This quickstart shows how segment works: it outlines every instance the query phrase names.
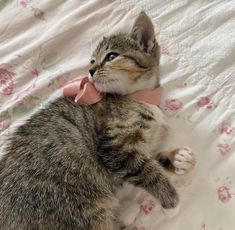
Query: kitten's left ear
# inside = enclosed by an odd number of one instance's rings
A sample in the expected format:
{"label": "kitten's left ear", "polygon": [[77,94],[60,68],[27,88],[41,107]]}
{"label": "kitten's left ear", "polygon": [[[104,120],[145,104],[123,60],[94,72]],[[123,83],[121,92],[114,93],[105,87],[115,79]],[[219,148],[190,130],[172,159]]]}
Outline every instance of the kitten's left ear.
{"label": "kitten's left ear", "polygon": [[154,28],[150,18],[147,15],[144,11],[141,11],[141,12],[139,15],[136,19],[131,32],[131,37],[138,42],[139,46],[146,52],[151,52],[156,42],[155,39]]}

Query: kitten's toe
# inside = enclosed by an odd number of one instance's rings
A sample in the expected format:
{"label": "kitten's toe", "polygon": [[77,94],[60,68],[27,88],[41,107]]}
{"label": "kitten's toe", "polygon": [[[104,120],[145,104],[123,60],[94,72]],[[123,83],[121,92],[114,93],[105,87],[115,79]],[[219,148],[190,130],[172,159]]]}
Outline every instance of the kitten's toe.
{"label": "kitten's toe", "polygon": [[175,168],[175,173],[180,175],[185,174],[187,173],[193,169],[196,163],[196,160],[195,155],[192,150],[188,147],[184,147],[179,149],[175,152],[173,163],[173,164]]}
{"label": "kitten's toe", "polygon": [[166,199],[162,202],[161,203],[162,207],[165,209],[171,209],[176,208],[179,202],[179,200],[178,196],[174,196],[168,199],[164,198]]}
{"label": "kitten's toe", "polygon": [[164,214],[165,217],[170,218],[174,217],[175,216],[179,213],[180,208],[180,204],[178,204],[175,208],[169,209],[164,209],[162,210]]}

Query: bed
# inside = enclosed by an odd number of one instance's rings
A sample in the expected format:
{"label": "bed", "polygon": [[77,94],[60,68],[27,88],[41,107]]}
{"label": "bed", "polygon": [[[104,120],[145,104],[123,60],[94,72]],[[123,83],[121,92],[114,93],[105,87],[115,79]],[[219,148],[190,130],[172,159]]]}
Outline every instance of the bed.
{"label": "bed", "polygon": [[87,74],[87,64],[93,49],[102,36],[119,31],[129,31],[134,19],[143,8],[153,20],[157,39],[161,47],[161,83],[165,89],[161,105],[168,118],[174,134],[168,144],[168,148],[189,145],[197,155],[197,166],[191,174],[175,179],[175,184],[181,192],[181,204],[177,213],[169,216],[160,207],[157,201],[147,193],[140,191],[134,193],[128,190],[125,195],[131,195],[135,202],[126,216],[132,222],[127,229],[138,230],[235,230],[235,95],[235,5],[233,0],[206,0],[202,1],[186,0],[179,1],[143,0],[118,0],[114,1],[104,0],[79,1],[59,0],[55,1],[49,0],[36,1],[32,0],[0,0],[0,145],[2,154],[5,140],[14,130],[20,122],[45,105],[48,100],[61,93],[61,88],[67,82],[81,77]]}

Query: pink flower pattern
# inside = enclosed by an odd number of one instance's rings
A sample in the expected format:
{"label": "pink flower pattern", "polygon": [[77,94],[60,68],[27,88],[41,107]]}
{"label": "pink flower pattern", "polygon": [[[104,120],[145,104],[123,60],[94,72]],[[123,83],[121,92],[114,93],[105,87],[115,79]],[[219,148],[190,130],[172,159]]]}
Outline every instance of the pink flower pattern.
{"label": "pink flower pattern", "polygon": [[219,144],[217,145],[218,149],[218,150],[222,156],[224,156],[228,154],[231,150],[230,146],[228,145],[230,144]]}
{"label": "pink flower pattern", "polygon": [[165,45],[161,45],[161,54],[166,56],[170,56],[171,54],[169,50]]}
{"label": "pink flower pattern", "polygon": [[32,75],[38,77],[39,75],[39,70],[36,68],[31,71]]}
{"label": "pink flower pattern", "polygon": [[169,99],[165,101],[166,109],[168,109],[172,111],[177,111],[181,109],[183,105],[183,104],[180,100],[176,99],[170,99],[169,101]]}
{"label": "pink flower pattern", "polygon": [[225,186],[222,186],[217,189],[218,199],[223,203],[227,203],[231,200],[232,196],[230,192],[230,189],[229,188]]}
{"label": "pink flower pattern", "polygon": [[20,2],[21,6],[25,8],[26,6],[27,8],[27,1],[25,0],[21,0]]}
{"label": "pink flower pattern", "polygon": [[221,135],[222,134],[230,135],[234,134],[234,132],[235,128],[228,123],[227,122],[223,122],[219,127],[219,131]]}
{"label": "pink flower pattern", "polygon": [[22,7],[25,8],[27,7],[32,0],[20,0],[20,2],[19,2]]}
{"label": "pink flower pattern", "polygon": [[214,107],[214,103],[209,97],[205,96],[206,97],[200,97],[200,98],[197,103],[197,106],[200,107],[204,107],[208,109],[210,109]]}
{"label": "pink flower pattern", "polygon": [[10,125],[11,121],[11,119],[9,118],[0,118],[0,133],[7,129]]}
{"label": "pink flower pattern", "polygon": [[39,19],[44,19],[44,15],[45,15],[44,11],[42,11],[42,10],[38,8],[34,8],[34,16]]}
{"label": "pink flower pattern", "polygon": [[0,65],[0,95],[11,95],[13,91],[14,85],[14,80],[13,82],[15,75],[15,73],[11,71],[6,68],[5,68]]}
{"label": "pink flower pattern", "polygon": [[201,227],[202,230],[206,230],[206,226],[204,222]]}
{"label": "pink flower pattern", "polygon": [[150,214],[153,210],[155,208],[155,204],[154,199],[153,201],[150,197],[150,200],[147,196],[146,198],[142,198],[139,200],[139,204],[140,212],[145,214],[146,215]]}
{"label": "pink flower pattern", "polygon": [[31,83],[29,86],[25,87],[19,91],[17,92],[15,92],[14,96],[14,100],[17,100],[15,101],[19,100],[20,97],[28,92],[28,93],[32,91],[32,90],[36,88],[37,81],[39,77],[40,73],[39,69],[38,68],[34,68],[30,73],[29,77],[30,76],[32,79],[33,77],[33,81],[29,82]]}

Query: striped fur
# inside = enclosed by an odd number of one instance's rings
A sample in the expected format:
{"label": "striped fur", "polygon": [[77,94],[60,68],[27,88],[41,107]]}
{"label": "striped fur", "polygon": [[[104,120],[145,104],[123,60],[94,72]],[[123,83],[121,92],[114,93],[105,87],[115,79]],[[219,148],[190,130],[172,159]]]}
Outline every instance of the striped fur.
{"label": "striped fur", "polygon": [[[95,62],[92,61],[91,68],[96,68],[96,76],[108,77],[112,76],[117,77],[122,75],[123,82],[115,86],[116,83],[95,83],[107,93],[106,97],[100,102],[92,106],[78,105],[70,98],[57,100],[46,108],[34,115],[14,133],[10,140],[3,159],[0,163],[0,228],[10,230],[29,230],[33,229],[48,230],[73,230],[112,230],[114,226],[115,212],[118,202],[116,195],[125,182],[141,187],[156,197],[164,208],[174,208],[178,202],[178,196],[174,188],[167,179],[162,168],[157,161],[152,158],[158,152],[158,148],[167,136],[168,128],[161,111],[146,104],[132,100],[126,94],[141,87],[151,88],[158,84],[158,75],[159,49],[155,40],[147,41],[145,37],[138,36],[138,29],[136,25],[142,20],[152,23],[145,13],[141,13],[134,26],[131,35],[118,35],[105,38],[98,46],[94,54],[96,58]],[[106,63],[101,61],[106,51],[110,50],[121,52],[117,59]]]}

